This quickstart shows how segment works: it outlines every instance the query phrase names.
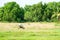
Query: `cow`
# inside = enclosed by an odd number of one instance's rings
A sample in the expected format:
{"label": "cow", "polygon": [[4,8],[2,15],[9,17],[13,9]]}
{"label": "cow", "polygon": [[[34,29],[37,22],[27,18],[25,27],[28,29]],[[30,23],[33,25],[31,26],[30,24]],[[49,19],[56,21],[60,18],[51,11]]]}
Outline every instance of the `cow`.
{"label": "cow", "polygon": [[22,24],[19,24],[19,28],[24,29],[25,29],[25,26],[24,28]]}

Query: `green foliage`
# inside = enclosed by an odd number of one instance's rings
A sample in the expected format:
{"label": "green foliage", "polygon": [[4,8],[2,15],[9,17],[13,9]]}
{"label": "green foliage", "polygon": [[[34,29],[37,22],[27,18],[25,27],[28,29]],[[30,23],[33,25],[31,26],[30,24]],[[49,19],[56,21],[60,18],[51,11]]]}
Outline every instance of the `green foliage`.
{"label": "green foliage", "polygon": [[60,20],[60,16],[59,18],[60,15],[58,17],[58,14],[60,14],[60,7],[60,2],[50,2],[46,4],[47,3],[42,4],[42,2],[40,2],[36,4],[31,5],[27,5],[23,8],[19,6],[16,2],[9,2],[7,3],[2,7],[0,7],[0,21],[4,21],[13,22],[23,22],[27,21],[34,22],[46,21],[50,22],[48,21],[54,21],[52,22],[57,21],[59,21]]}
{"label": "green foliage", "polygon": [[3,9],[4,13],[2,19],[2,21],[7,21],[11,22],[12,21],[16,21],[20,22],[22,20],[23,16],[22,17],[23,13],[23,9],[19,7],[19,5],[15,2],[8,2],[10,3],[6,3],[3,8],[5,9]]}
{"label": "green foliage", "polygon": [[25,6],[25,17],[24,15],[25,20],[30,21],[36,22],[41,21],[42,13],[42,3],[37,3],[39,4],[35,4],[31,6]]}

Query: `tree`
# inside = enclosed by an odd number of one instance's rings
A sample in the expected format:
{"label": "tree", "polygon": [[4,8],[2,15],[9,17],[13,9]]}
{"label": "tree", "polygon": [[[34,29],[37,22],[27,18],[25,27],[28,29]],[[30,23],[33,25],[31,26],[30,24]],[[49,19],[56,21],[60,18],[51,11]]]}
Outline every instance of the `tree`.
{"label": "tree", "polygon": [[42,2],[40,2],[36,4],[31,5],[27,5],[23,8],[19,6],[16,2],[10,2],[6,3],[3,7],[0,7],[0,21],[4,21],[13,22],[21,22],[26,21],[35,22],[46,21],[50,22],[48,21],[57,21],[55,20],[59,21],[60,19],[60,2],[50,2],[46,4],[47,3],[42,4]]}
{"label": "tree", "polygon": [[24,13],[23,9],[19,7],[19,5],[15,2],[8,2],[10,3],[6,3],[4,6],[4,13],[2,19],[4,21],[11,21],[9,22],[13,21],[17,21],[20,22],[23,18],[23,16],[21,16],[25,14]]}
{"label": "tree", "polygon": [[0,10],[0,21],[2,21],[2,19],[4,11],[3,9],[5,8],[1,7]]}
{"label": "tree", "polygon": [[24,15],[25,20],[30,21],[36,22],[41,21],[42,17],[41,19],[42,15],[42,5],[43,7],[42,2],[40,2],[40,3],[32,5],[33,6],[25,6],[25,11],[26,9],[25,13],[25,17]]}

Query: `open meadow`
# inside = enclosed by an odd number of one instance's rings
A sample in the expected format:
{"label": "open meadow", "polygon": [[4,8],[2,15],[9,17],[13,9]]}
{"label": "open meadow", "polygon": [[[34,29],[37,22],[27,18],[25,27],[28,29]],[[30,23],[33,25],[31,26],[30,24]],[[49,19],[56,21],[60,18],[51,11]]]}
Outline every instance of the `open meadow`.
{"label": "open meadow", "polygon": [[[0,40],[60,40],[60,24],[54,23],[45,23],[41,22],[43,23],[0,23]],[[23,24],[23,28],[24,27],[26,28],[24,29],[19,28],[18,24]]]}
{"label": "open meadow", "polygon": [[59,1],[57,0],[26,0],[28,1],[24,0],[0,0],[0,40],[60,40],[60,0]]}

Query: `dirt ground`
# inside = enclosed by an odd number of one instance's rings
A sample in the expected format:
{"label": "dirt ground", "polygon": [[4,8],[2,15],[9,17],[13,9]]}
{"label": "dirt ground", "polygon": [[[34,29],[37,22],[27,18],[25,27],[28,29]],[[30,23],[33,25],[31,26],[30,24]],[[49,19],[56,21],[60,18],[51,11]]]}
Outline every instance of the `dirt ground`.
{"label": "dirt ground", "polygon": [[0,31],[7,31],[12,30],[16,30],[20,29],[19,26],[19,24],[22,24],[24,28],[25,26],[25,29],[33,29],[37,30],[43,28],[58,28],[60,27],[56,27],[55,24],[56,23],[42,23],[36,22],[38,23],[0,23]]}

